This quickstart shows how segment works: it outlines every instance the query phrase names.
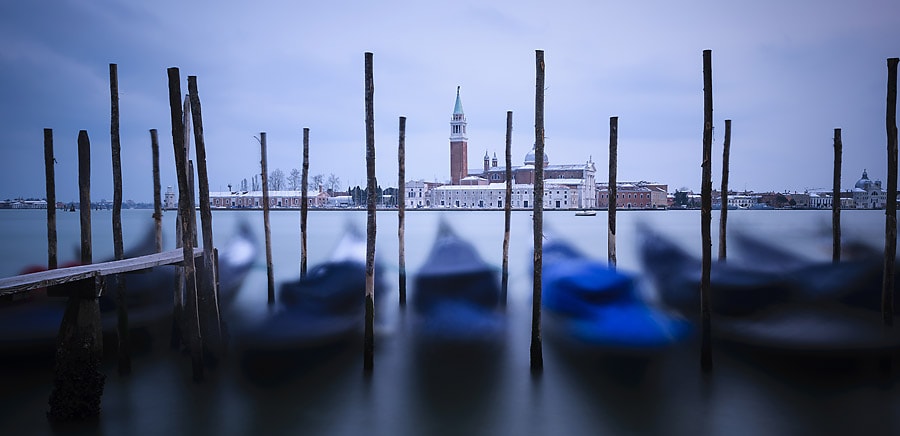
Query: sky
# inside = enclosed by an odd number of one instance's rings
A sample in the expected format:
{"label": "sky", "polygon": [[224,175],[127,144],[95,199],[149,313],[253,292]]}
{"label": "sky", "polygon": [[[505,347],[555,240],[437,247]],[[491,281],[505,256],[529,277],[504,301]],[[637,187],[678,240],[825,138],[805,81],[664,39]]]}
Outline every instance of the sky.
{"label": "sky", "polygon": [[118,76],[124,200],[153,201],[150,129],[159,130],[162,186],[177,186],[168,100],[167,67],[179,67],[182,92],[187,93],[187,76],[197,76],[211,191],[225,190],[259,173],[260,147],[255,137],[266,131],[268,170],[302,168],[302,128],[310,128],[310,174],[336,175],[344,186],[366,186],[364,78],[364,53],[373,53],[376,172],[381,187],[397,186],[398,117],[406,116],[406,180],[448,181],[450,122],[458,85],[467,119],[469,168],[480,168],[485,151],[504,161],[507,110],[513,112],[512,163],[519,166],[534,142],[535,96],[535,50],[545,51],[545,149],[551,164],[595,162],[599,182],[608,178],[609,118],[618,117],[618,180],[653,181],[700,192],[703,119],[702,51],[711,49],[714,111],[713,186],[721,184],[724,120],[732,119],[729,187],[739,190],[792,191],[832,187],[834,128],[842,129],[843,156],[842,187],[851,188],[865,168],[870,178],[886,181],[886,58],[900,56],[900,2],[889,0],[628,1],[330,1],[324,2],[159,0],[147,3],[124,0],[37,0],[2,2],[0,12],[0,199],[23,197],[45,198],[43,128],[53,128],[56,194],[59,201],[78,201],[77,135],[87,129],[91,142],[91,198],[112,200],[109,63],[117,64]]}

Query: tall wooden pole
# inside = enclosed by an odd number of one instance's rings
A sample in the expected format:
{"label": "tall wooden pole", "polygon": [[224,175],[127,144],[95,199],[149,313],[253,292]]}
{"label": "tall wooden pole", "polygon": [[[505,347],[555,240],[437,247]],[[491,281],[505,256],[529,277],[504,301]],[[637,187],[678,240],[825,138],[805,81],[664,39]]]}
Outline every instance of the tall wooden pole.
{"label": "tall wooden pole", "polygon": [[47,212],[48,261],[48,269],[56,269],[58,265],[58,259],[57,252],[58,248],[57,239],[56,212],[55,173],[55,161],[53,147],[53,130],[45,127],[44,132],[44,149],[46,190]]}
{"label": "tall wooden pole", "polygon": [[269,211],[269,195],[267,162],[266,132],[261,132],[258,140],[260,144],[261,156],[261,178],[263,198],[263,205],[264,227],[266,251],[267,278],[268,286],[268,304],[271,308],[275,303],[275,293],[273,264],[271,244],[271,237]]}
{"label": "tall wooden pole", "polygon": [[535,150],[533,222],[534,256],[532,326],[532,333],[530,351],[530,367],[532,372],[542,372],[543,366],[541,324],[542,278],[542,229],[544,186],[543,174],[544,158],[544,93],[545,71],[544,54],[543,50],[536,50],[535,122]]}
{"label": "tall wooden pole", "polygon": [[896,216],[897,200],[898,144],[897,109],[897,77],[898,58],[889,58],[887,62],[888,70],[886,121],[888,166],[887,185],[887,197],[885,205],[886,227],[885,252],[883,274],[882,309],[884,324],[889,327],[893,325],[895,268],[897,233],[897,220]]}
{"label": "tall wooden pole", "polygon": [[841,216],[840,186],[842,163],[842,151],[841,128],[834,128],[834,161],[833,176],[832,199],[832,225],[833,247],[833,262],[838,263],[841,259],[841,224],[840,220]]}
{"label": "tall wooden pole", "polygon": [[192,116],[198,181],[200,215],[203,239],[203,276],[200,300],[202,304],[201,316],[206,327],[205,331],[210,343],[217,352],[224,352],[225,346],[225,337],[222,332],[222,328],[219,304],[219,292],[216,279],[218,273],[214,253],[213,226],[209,194],[209,190],[205,143],[203,128],[201,102],[200,102],[196,76],[188,76],[188,81],[191,115]]}
{"label": "tall wooden pole", "polygon": [[182,218],[180,223],[182,248],[184,260],[182,266],[184,279],[186,298],[185,318],[188,332],[192,359],[192,370],[194,381],[203,380],[203,344],[200,327],[196,276],[193,252],[193,245],[194,237],[191,223],[193,214],[192,196],[188,178],[188,159],[184,142],[185,138],[181,97],[180,73],[178,67],[172,67],[167,70],[173,142],[179,190],[179,212]]}
{"label": "tall wooden pole", "polygon": [[610,117],[609,148],[609,154],[608,207],[608,264],[610,268],[615,268],[617,263],[616,248],[616,220],[617,198],[617,125],[618,117]]}
{"label": "tall wooden pole", "polygon": [[364,369],[368,374],[374,369],[374,272],[376,230],[376,195],[377,183],[375,173],[374,107],[373,53],[367,51],[364,55],[365,73],[365,113],[367,186],[367,242],[366,265],[364,356]]}
{"label": "tall wooden pole", "polygon": [[399,252],[399,302],[400,306],[406,306],[406,274],[405,251],[405,203],[406,199],[405,194],[405,145],[406,123],[406,117],[401,116],[399,119],[398,162],[398,188],[399,192],[398,199],[398,230]]}
{"label": "tall wooden pole", "polygon": [[301,207],[300,222],[301,244],[301,250],[300,273],[301,277],[305,277],[307,273],[307,258],[308,254],[307,241],[308,194],[309,151],[309,128],[303,128],[302,170],[301,179]]}
{"label": "tall wooden pole", "polygon": [[79,200],[81,249],[81,263],[86,265],[92,263],[92,232],[91,217],[90,178],[91,165],[90,160],[90,142],[88,134],[86,130],[80,130],[78,137]]}
{"label": "tall wooden pole", "polygon": [[[112,223],[115,260],[122,260],[124,256],[123,234],[121,221],[123,189],[122,183],[121,150],[119,127],[119,109],[117,64],[109,63],[111,108],[111,121],[110,125],[113,183],[114,190],[113,197]],[[119,273],[116,277],[116,285],[115,296],[117,317],[118,359],[118,373],[122,375],[131,373],[130,344],[128,321],[127,304],[125,293],[125,275]]]}
{"label": "tall wooden pole", "polygon": [[710,233],[711,217],[711,169],[712,149],[713,113],[711,50],[703,50],[704,109],[703,150],[702,157],[701,214],[702,255],[702,271],[700,289],[700,306],[702,325],[701,360],[701,367],[704,372],[712,371],[711,321],[710,316],[710,283],[711,261],[711,237]]}
{"label": "tall wooden pole", "polygon": [[158,133],[156,129],[150,129],[152,156],[152,168],[153,188],[154,210],[153,217],[155,225],[155,249],[157,253],[162,252],[162,212],[161,189],[159,159],[159,152]]}
{"label": "tall wooden pole", "polygon": [[[77,421],[96,418],[100,413],[101,399],[105,383],[105,376],[100,372],[102,352],[102,328],[97,297],[104,284],[103,276],[79,281],[67,289],[71,291],[58,335],[54,371],[54,385],[50,395],[48,418],[52,421]],[[92,264],[90,184],[90,143],[87,131],[81,129],[78,136],[78,170],[81,235],[81,264]]]}
{"label": "tall wooden pole", "polygon": [[512,111],[507,111],[506,118],[505,164],[505,178],[506,184],[505,189],[504,212],[504,228],[503,251],[501,283],[501,301],[506,306],[508,298],[509,264],[508,260],[511,224],[512,175],[511,164],[511,157],[512,127],[513,115]]}
{"label": "tall wooden pole", "polygon": [[726,261],[727,249],[726,242],[727,224],[728,202],[728,188],[729,166],[730,151],[731,131],[731,120],[725,120],[725,135],[723,149],[722,176],[720,196],[720,211],[718,259],[722,262]]}

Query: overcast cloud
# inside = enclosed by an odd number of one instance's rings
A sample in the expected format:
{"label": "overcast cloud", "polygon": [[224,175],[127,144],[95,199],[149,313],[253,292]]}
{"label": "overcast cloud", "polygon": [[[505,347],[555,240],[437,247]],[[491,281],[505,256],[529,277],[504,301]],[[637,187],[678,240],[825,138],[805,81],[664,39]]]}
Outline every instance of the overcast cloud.
{"label": "overcast cloud", "polygon": [[109,63],[118,63],[125,200],[152,201],[149,128],[159,129],[163,186],[176,185],[165,68],[179,66],[185,93],[188,74],[199,78],[211,190],[224,190],[259,171],[259,148],[254,136],[267,131],[269,170],[301,168],[302,128],[311,128],[310,174],[336,174],[346,186],[365,186],[364,51],[374,52],[376,161],[380,186],[396,186],[398,116],[407,116],[407,178],[443,181],[449,179],[449,121],[458,85],[468,121],[469,167],[479,168],[485,151],[503,160],[506,110],[514,111],[513,160],[518,166],[534,141],[534,50],[546,50],[546,150],[551,163],[582,163],[592,156],[599,171],[598,180],[606,180],[609,116],[619,116],[619,179],[650,180],[699,191],[702,126],[702,50],[713,50],[715,141],[714,183],[718,183],[725,118],[733,120],[730,184],[737,189],[801,191],[831,185],[833,128],[843,128],[843,187],[850,188],[865,168],[871,178],[886,180],[885,143],[886,58],[900,56],[900,3],[895,0],[829,1],[803,0],[611,2],[581,1],[261,1],[253,2],[209,1],[42,0],[3,2],[0,14],[0,198],[44,197],[43,127],[54,128],[58,200],[77,201],[76,132],[87,129],[92,143],[92,199],[111,199]]}

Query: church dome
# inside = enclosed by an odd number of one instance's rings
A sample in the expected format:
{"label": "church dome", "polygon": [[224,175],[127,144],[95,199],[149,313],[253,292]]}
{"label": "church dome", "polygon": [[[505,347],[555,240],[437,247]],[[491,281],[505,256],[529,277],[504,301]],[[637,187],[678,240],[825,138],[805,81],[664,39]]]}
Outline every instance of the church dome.
{"label": "church dome", "polygon": [[[534,165],[536,160],[536,153],[533,147],[532,150],[527,153],[524,160],[524,165]],[[548,156],[545,151],[543,157],[543,162],[544,166],[549,165],[549,160]]]}
{"label": "church dome", "polygon": [[867,175],[867,171],[865,170],[864,170],[861,178],[856,182],[855,187],[856,188],[864,190],[868,190],[868,189],[871,184],[871,182]]}

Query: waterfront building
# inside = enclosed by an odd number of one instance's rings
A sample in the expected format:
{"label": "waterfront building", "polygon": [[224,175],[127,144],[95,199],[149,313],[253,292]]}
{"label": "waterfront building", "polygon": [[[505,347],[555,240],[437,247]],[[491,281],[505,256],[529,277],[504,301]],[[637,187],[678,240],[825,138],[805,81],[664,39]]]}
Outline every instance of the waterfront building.
{"label": "waterfront building", "polygon": [[863,209],[883,209],[886,204],[886,193],[882,188],[881,181],[877,180],[873,181],[868,178],[867,171],[864,170],[860,179],[856,182],[852,191],[853,200],[856,208]]}
{"label": "waterfront building", "polygon": [[[263,207],[263,191],[239,191],[209,192],[210,207],[220,209],[258,209]],[[291,208],[300,209],[302,202],[302,191],[294,190],[269,191],[269,208]],[[314,208],[329,206],[329,195],[321,187],[316,191],[307,191],[307,206]],[[332,201],[336,205],[340,206],[341,201]]]}
{"label": "waterfront building", "polygon": [[[434,188],[430,192],[431,202],[435,208],[490,209],[503,209],[506,187],[505,182],[482,185],[446,185]],[[544,188],[544,209],[572,209],[579,203],[579,194],[577,189],[572,189],[568,186],[559,184],[546,184]],[[534,187],[530,184],[513,184],[512,190],[511,208],[524,209],[534,207]]]}
{"label": "waterfront building", "polygon": [[[616,207],[622,209],[638,209],[667,208],[669,202],[667,190],[668,185],[642,181],[637,182],[616,182]],[[610,203],[608,183],[598,183],[596,187],[597,196],[596,203],[600,208],[608,208]]]}

